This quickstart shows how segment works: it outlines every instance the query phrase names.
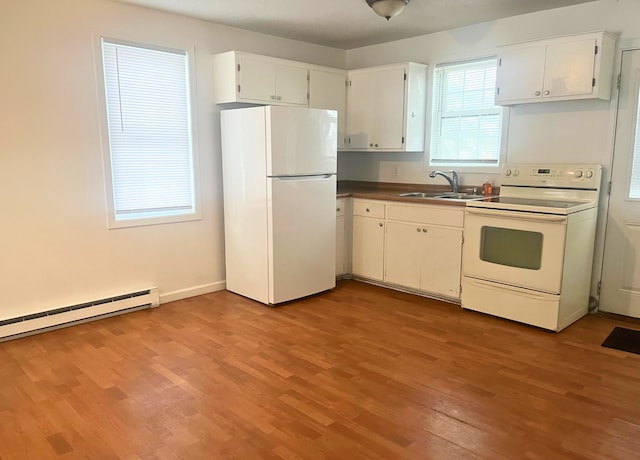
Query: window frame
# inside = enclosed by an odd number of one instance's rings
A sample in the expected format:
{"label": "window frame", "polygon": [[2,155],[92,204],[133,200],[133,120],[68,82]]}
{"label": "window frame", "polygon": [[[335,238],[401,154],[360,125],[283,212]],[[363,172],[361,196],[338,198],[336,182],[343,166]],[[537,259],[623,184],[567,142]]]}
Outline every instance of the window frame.
{"label": "window frame", "polygon": [[431,155],[433,140],[435,133],[433,132],[434,108],[437,99],[441,96],[434,94],[436,74],[437,67],[461,65],[491,60],[495,60],[497,65],[497,55],[487,55],[489,56],[478,57],[449,61],[444,60],[441,62],[430,67],[429,74],[431,83],[428,87],[429,101],[426,124],[426,145],[424,159],[424,171],[430,171],[436,169],[444,169],[449,170],[454,169],[458,172],[467,173],[489,174],[500,173],[506,161],[508,142],[510,110],[510,106],[501,106],[502,110],[502,119],[500,145],[498,155],[498,160],[497,164],[467,163],[441,163],[436,165],[431,163]]}
{"label": "window frame", "polygon": [[[172,47],[118,38],[103,34],[99,34],[94,31],[93,42],[96,80],[101,141],[106,211],[108,228],[113,229],[172,223],[193,221],[202,219],[198,134],[195,46],[180,46]],[[104,59],[102,46],[103,40],[110,43],[138,48],[182,54],[186,55],[188,75],[188,88],[191,146],[191,154],[193,197],[193,212],[181,213],[171,213],[166,215],[141,217],[126,219],[117,219],[115,210],[114,191],[111,156],[111,141],[109,131],[105,79]]]}

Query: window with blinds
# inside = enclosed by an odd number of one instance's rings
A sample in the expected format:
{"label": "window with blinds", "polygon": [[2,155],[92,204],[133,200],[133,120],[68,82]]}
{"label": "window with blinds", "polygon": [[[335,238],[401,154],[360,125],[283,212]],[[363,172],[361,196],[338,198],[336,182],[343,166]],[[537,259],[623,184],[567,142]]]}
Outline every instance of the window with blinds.
{"label": "window with blinds", "polygon": [[497,62],[495,58],[459,63],[436,65],[434,72],[434,79],[432,111],[431,142],[429,166],[498,166],[500,161],[503,108],[494,104]]}
{"label": "window with blinds", "polygon": [[188,54],[184,51],[165,50],[130,45],[102,39],[102,48],[109,148],[109,156],[107,182],[110,186],[111,226],[123,226],[182,220],[196,217],[196,209],[190,99]]}

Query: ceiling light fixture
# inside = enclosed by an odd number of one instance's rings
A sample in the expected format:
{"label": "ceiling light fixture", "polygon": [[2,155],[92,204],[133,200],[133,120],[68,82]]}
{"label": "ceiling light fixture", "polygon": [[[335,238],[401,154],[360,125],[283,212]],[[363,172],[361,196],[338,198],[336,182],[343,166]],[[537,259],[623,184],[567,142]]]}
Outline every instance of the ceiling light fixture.
{"label": "ceiling light fixture", "polygon": [[405,7],[411,0],[366,0],[367,3],[378,15],[387,19],[387,21],[392,17],[402,12]]}

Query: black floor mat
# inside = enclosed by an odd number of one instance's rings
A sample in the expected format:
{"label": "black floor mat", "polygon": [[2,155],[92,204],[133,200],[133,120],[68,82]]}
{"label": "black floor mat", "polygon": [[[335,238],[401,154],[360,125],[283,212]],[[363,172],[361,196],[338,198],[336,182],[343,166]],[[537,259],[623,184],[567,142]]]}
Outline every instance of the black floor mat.
{"label": "black floor mat", "polygon": [[615,327],[602,344],[602,346],[638,354],[640,354],[640,330],[635,330],[619,327]]}

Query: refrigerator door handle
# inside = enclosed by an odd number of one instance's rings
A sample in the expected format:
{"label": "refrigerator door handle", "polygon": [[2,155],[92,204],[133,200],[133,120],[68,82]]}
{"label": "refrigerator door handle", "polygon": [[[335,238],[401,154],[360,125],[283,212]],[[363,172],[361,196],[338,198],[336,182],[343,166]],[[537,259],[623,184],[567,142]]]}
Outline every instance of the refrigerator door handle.
{"label": "refrigerator door handle", "polygon": [[319,174],[315,175],[307,175],[285,176],[273,176],[270,178],[285,181],[314,180],[323,179],[329,179],[335,175],[333,174]]}

